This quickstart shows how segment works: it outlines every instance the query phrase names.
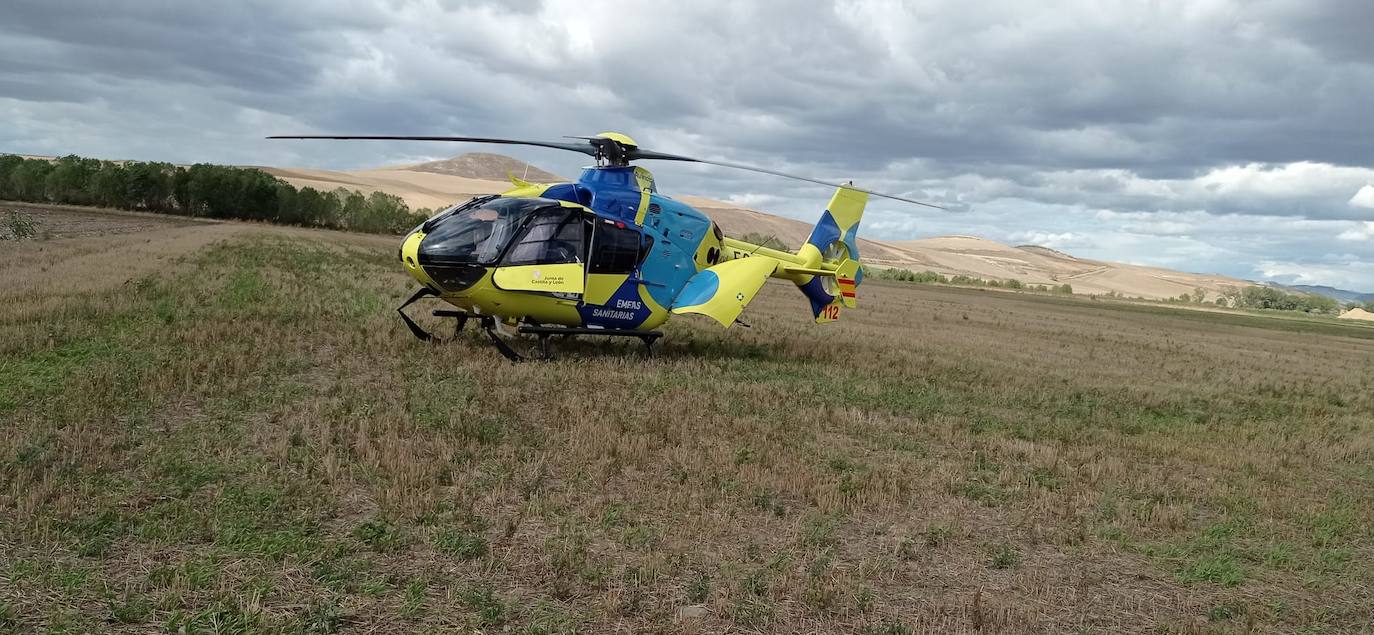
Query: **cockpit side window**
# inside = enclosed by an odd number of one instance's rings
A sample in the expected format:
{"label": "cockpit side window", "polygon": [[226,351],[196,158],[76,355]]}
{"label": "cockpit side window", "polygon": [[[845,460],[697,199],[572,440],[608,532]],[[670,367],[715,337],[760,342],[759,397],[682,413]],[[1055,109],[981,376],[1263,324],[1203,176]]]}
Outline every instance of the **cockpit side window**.
{"label": "cockpit side window", "polygon": [[583,261],[584,219],[579,211],[560,207],[541,211],[531,218],[523,232],[507,253],[502,265],[519,265],[577,263]]}
{"label": "cockpit side window", "polygon": [[589,272],[595,274],[629,274],[637,268],[648,248],[639,232],[607,219],[601,219],[596,222],[592,244],[593,253],[589,256]]}

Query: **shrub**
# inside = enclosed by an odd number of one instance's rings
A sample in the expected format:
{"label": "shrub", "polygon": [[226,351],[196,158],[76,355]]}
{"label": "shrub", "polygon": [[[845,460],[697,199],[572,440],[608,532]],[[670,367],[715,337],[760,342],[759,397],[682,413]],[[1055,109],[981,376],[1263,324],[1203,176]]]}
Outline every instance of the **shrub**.
{"label": "shrub", "polygon": [[1309,313],[1332,314],[1339,312],[1339,304],[1332,298],[1315,294],[1291,293],[1277,288],[1264,286],[1252,286],[1241,290],[1232,305],[1241,308],[1271,310],[1297,311]]}
{"label": "shrub", "polygon": [[36,224],[32,217],[25,213],[17,211],[11,211],[6,220],[4,226],[8,234],[0,234],[0,238],[18,240],[31,238],[37,233]]}

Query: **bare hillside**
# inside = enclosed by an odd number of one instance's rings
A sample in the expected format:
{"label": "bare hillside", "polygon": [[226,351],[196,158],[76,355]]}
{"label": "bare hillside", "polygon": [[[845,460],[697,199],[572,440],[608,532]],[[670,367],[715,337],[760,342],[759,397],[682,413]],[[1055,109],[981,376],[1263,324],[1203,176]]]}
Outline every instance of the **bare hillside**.
{"label": "bare hillside", "polygon": [[440,174],[476,179],[504,181],[511,175],[534,182],[548,183],[566,181],[566,178],[553,174],[514,158],[503,155],[488,153],[468,153],[450,159],[404,166],[407,170]]}
{"label": "bare hillside", "polygon": [[399,196],[414,209],[426,208],[434,210],[479,195],[494,193],[511,188],[508,181],[478,179],[414,170],[406,166],[350,171],[336,171],[300,168],[260,168],[298,187],[311,187],[323,190],[332,190],[340,187],[365,191],[380,191]]}

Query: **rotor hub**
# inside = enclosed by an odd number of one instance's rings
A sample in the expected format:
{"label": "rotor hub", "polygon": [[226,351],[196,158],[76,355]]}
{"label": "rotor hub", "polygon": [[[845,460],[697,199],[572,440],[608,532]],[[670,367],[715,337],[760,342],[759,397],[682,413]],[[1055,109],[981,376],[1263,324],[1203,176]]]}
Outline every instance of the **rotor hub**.
{"label": "rotor hub", "polygon": [[638,145],[632,138],[625,134],[613,132],[603,132],[591,137],[584,137],[595,149],[596,153],[595,157],[599,164],[621,167],[629,165],[631,151],[637,149]]}

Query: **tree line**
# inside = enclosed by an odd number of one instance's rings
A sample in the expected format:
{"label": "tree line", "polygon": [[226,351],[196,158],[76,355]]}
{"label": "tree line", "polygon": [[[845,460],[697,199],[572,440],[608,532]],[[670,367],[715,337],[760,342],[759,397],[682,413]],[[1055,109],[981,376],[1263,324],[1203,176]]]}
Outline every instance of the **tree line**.
{"label": "tree line", "polygon": [[188,167],[159,162],[116,162],[85,158],[73,155],[51,160],[5,155],[0,156],[0,199],[29,202],[86,205],[206,218],[251,220],[374,233],[400,233],[427,219],[428,210],[411,211],[401,198],[378,191],[367,195],[342,188],[326,192],[309,187],[297,188],[259,169],[197,163]]}
{"label": "tree line", "polygon": [[1342,312],[1342,307],[1338,301],[1320,294],[1287,291],[1281,288],[1257,285],[1242,288],[1231,286],[1224,287],[1220,293],[1212,293],[1198,286],[1192,293],[1184,293],[1176,297],[1166,298],[1164,302],[1178,304],[1213,304],[1217,306],[1241,309],[1290,311],[1314,314],[1338,314]]}
{"label": "tree line", "polygon": [[1073,294],[1072,285],[1066,283],[1058,285],[1027,284],[1017,279],[986,279],[963,275],[946,276],[932,271],[922,271],[918,272],[899,268],[864,268],[865,275],[879,279],[927,284],[941,284],[998,288],[1052,293]]}
{"label": "tree line", "polygon": [[[1339,314],[1344,309],[1361,307],[1374,313],[1374,303],[1352,303],[1344,307],[1334,299],[1316,294],[1296,293],[1269,286],[1250,286],[1245,288],[1229,287],[1219,294],[1212,294],[1200,287],[1191,293],[1185,293],[1175,298],[1166,298],[1164,302],[1200,304],[1207,303],[1209,295],[1216,295],[1212,303],[1218,306],[1246,309],[1292,311],[1313,314]],[[963,275],[948,276],[930,271],[914,271],[898,268],[864,268],[865,275],[880,279],[927,284],[943,284],[1000,288],[1071,294],[1073,290],[1070,284],[1048,285],[1026,284],[1016,279],[1000,280],[979,278]],[[1115,292],[1109,292],[1108,297],[1124,297]]]}

